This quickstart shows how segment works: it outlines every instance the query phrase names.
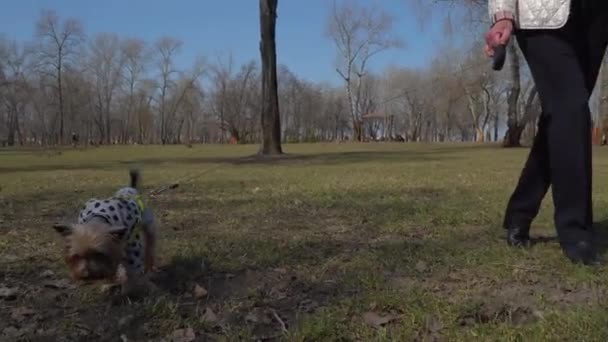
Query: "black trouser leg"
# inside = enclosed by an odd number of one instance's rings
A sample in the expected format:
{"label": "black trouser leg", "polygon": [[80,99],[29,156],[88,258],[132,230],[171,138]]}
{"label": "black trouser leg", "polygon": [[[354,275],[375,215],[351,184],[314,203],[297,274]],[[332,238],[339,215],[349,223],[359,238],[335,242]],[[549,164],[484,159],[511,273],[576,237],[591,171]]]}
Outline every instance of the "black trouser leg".
{"label": "black trouser leg", "polygon": [[537,134],[535,138],[527,160],[520,176],[519,181],[508,203],[505,217],[504,228],[517,227],[527,232],[532,221],[537,215],[544,197],[550,185],[549,160],[549,156],[547,142],[547,122],[546,117],[543,113],[539,120]]}
{"label": "black trouser leg", "polygon": [[[522,30],[517,33],[518,42],[527,61],[539,93],[544,117],[536,140],[517,187],[509,203],[504,224],[528,225],[537,213],[547,188],[551,184],[555,207],[555,225],[563,247],[582,241],[589,241],[592,223],[591,180],[591,125],[588,101],[596,79],[608,36],[605,22],[606,16],[605,4],[598,4],[599,8],[583,12],[578,8],[574,10],[569,22],[564,28],[556,30]],[[574,7],[581,5],[573,2]]]}

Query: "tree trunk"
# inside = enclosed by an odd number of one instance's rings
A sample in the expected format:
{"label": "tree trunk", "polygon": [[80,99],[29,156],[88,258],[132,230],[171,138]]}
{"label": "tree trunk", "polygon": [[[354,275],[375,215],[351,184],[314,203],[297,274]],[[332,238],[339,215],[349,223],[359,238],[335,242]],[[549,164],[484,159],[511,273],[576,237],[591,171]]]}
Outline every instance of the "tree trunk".
{"label": "tree trunk", "polygon": [[111,134],[111,120],[110,113],[109,104],[106,104],[105,122],[106,142],[109,145],[111,145],[113,138]]}
{"label": "tree trunk", "polygon": [[520,146],[520,140],[523,129],[522,125],[518,122],[518,111],[517,106],[521,88],[520,81],[520,62],[517,48],[514,42],[512,42],[509,47],[510,69],[511,83],[511,87],[507,101],[508,105],[508,118],[507,123],[508,127],[503,145],[505,147],[516,147]]}
{"label": "tree trunk", "polygon": [[499,117],[498,112],[496,112],[494,118],[494,141],[497,142],[498,140],[498,133]]}
{"label": "tree trunk", "polygon": [[506,147],[516,147],[521,146],[520,142],[523,131],[525,127],[525,125],[521,125],[517,124],[513,126],[510,126],[505,134],[505,137],[503,142],[503,146]]}
{"label": "tree trunk", "polygon": [[59,105],[60,126],[59,139],[59,144],[61,145],[65,143],[64,136],[64,100],[63,96],[62,75],[62,52],[60,48],[58,55],[59,55],[58,61],[57,72],[58,91]]}
{"label": "tree trunk", "polygon": [[260,150],[260,154],[265,155],[277,155],[282,154],[280,124],[280,116],[278,98],[278,88],[276,64],[276,46],[275,37],[277,0],[260,0],[260,23],[261,35],[260,50],[262,62],[262,111],[261,115],[262,137],[262,145]]}

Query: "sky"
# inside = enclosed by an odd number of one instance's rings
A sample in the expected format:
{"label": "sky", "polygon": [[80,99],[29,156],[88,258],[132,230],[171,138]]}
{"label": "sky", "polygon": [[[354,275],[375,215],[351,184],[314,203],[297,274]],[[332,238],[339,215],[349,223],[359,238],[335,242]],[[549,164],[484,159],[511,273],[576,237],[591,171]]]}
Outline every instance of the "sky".
{"label": "sky", "polygon": [[[83,24],[87,37],[102,32],[112,32],[124,37],[137,37],[152,43],[161,36],[170,36],[183,41],[182,51],[176,61],[180,67],[189,68],[197,56],[203,55],[211,62],[231,53],[236,63],[244,63],[253,59],[259,60],[259,16],[258,1],[254,0],[102,0],[98,1],[76,0],[21,0],[12,2],[12,6],[4,6],[0,12],[0,32],[9,38],[24,41],[33,40],[35,23],[43,9],[53,9],[61,19],[72,17],[77,19]],[[278,5],[277,32],[277,56],[279,64],[283,64],[300,77],[315,82],[326,82],[337,84],[338,76],[335,70],[335,50],[331,41],[324,36],[325,25],[331,4],[331,0],[281,0]],[[403,49],[386,51],[375,57],[370,66],[375,72],[391,65],[414,67],[424,67],[434,55],[438,44],[443,40],[441,23],[432,21],[422,28],[415,12],[406,4],[407,0],[359,0],[363,3],[378,3],[396,19],[392,31],[407,44]]]}

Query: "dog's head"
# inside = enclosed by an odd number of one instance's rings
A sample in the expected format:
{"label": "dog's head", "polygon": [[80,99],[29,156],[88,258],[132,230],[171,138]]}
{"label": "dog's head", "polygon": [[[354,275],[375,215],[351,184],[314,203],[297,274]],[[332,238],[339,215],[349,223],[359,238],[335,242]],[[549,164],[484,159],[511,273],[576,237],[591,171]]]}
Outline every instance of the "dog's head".
{"label": "dog's head", "polygon": [[126,227],[116,227],[96,222],[85,224],[56,224],[52,227],[63,237],[65,245],[64,259],[71,271],[73,277],[79,280],[88,281],[111,278],[116,274],[117,268],[123,256],[124,250],[124,245],[123,238],[127,231]]}

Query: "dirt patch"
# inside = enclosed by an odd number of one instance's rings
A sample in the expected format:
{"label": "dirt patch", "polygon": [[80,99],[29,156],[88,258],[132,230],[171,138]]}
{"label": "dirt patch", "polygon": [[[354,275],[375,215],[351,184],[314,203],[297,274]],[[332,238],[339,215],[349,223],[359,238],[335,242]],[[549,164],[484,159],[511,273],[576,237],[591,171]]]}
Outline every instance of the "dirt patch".
{"label": "dirt patch", "polygon": [[503,280],[498,282],[493,278],[489,278],[481,274],[467,274],[456,272],[451,272],[446,274],[434,276],[427,278],[413,275],[391,274],[387,275],[387,283],[393,290],[408,290],[414,288],[420,288],[429,291],[451,303],[459,302],[462,297],[499,299],[517,305],[524,305],[528,303],[541,301],[545,304],[564,309],[572,305],[589,305],[608,300],[608,289],[599,284],[585,283],[560,284],[559,281],[544,277],[539,277],[533,274],[528,275],[518,280]]}
{"label": "dirt patch", "polygon": [[[130,300],[117,301],[113,293],[102,293],[99,284],[84,286],[44,271],[26,283],[8,282],[0,284],[1,304],[3,309],[0,315],[0,338],[32,340],[56,339],[60,334],[66,334],[66,340],[82,338],[86,336],[99,340],[118,340],[124,334],[130,341],[150,338],[153,332],[164,331],[164,327],[155,326],[153,307],[160,300],[170,303],[180,321],[190,321],[197,326],[197,336],[216,336],[235,326],[246,327],[248,335],[262,339],[278,338],[295,325],[301,315],[311,313],[329,304],[339,293],[335,282],[310,283],[287,269],[259,270],[245,270],[233,273],[216,273],[202,269],[198,273],[192,272],[194,261],[188,266],[169,265],[160,269],[151,279],[161,290],[156,296],[134,301]],[[189,270],[190,277],[182,276]]]}
{"label": "dirt patch", "polygon": [[320,308],[329,305],[331,301],[341,294],[336,282],[326,281],[311,283],[301,278],[295,273],[283,268],[267,270],[244,270],[232,273],[221,273],[207,272],[199,259],[175,262],[162,269],[154,276],[153,281],[164,290],[183,299],[185,303],[189,302],[193,305],[185,305],[182,314],[198,316],[205,323],[206,331],[210,333],[217,332],[229,326],[246,324],[252,336],[264,339],[274,336],[281,336],[284,332],[295,324],[301,315],[313,313]]}
{"label": "dirt patch", "polygon": [[543,318],[542,312],[530,306],[519,306],[497,301],[498,302],[481,303],[465,311],[458,319],[459,326],[472,326],[478,324],[499,324],[501,323],[515,325],[522,325],[534,323],[538,320]]}

